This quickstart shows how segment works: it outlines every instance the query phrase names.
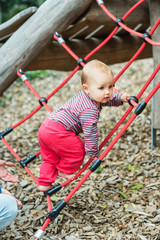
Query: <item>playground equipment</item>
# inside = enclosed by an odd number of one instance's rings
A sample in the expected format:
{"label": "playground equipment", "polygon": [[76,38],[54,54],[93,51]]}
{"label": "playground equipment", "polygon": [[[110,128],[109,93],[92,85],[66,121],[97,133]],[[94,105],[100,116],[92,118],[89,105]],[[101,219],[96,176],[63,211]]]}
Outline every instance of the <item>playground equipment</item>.
{"label": "playground equipment", "polygon": [[[57,1],[47,0],[39,9],[32,7],[21,12],[5,23],[0,25],[0,96],[17,78],[16,72],[17,68],[21,68],[26,71],[31,70],[50,69],[66,71],[74,69],[75,63],[73,58],[59,46],[56,42],[52,40],[52,33],[58,30],[63,36],[68,46],[80,56],[84,56],[102,42],[110,33],[114,27],[114,21],[108,17],[106,17],[104,12],[100,9],[94,0],[80,1],[67,0],[61,1]],[[118,30],[108,43],[95,54],[95,58],[99,59],[107,64],[113,64],[128,61],[133,55],[141,44],[142,40],[124,30],[120,26]],[[152,27],[158,19],[160,15],[159,0],[145,0],[137,9],[126,17],[125,24],[130,28],[143,33],[149,30],[150,26]],[[107,8],[114,15],[119,17],[119,13],[123,16],[138,0],[113,0],[107,2]],[[156,132],[160,127],[160,117],[159,113],[160,103],[160,94],[157,93],[153,98],[152,111],[152,150],[156,143]],[[153,56],[154,62],[154,69],[160,61],[160,51],[158,47],[148,44],[138,57],[138,59],[148,58]],[[159,42],[160,30],[158,27],[152,38],[155,41]],[[158,81],[160,75],[159,72],[153,82],[154,86]],[[46,22],[41,20],[46,18]]]}
{"label": "playground equipment", "polygon": [[[43,106],[50,112],[54,111],[47,106],[47,101],[77,72],[80,68],[84,66],[86,61],[90,58],[98,51],[107,44],[110,39],[114,36],[121,26],[125,31],[126,31],[136,36],[142,40],[142,43],[140,47],[125,66],[115,78],[115,83],[124,72],[141,53],[145,48],[148,43],[159,48],[160,48],[160,42],[151,40],[151,36],[155,34],[154,33],[158,27],[160,23],[160,18],[158,18],[154,25],[148,33],[140,33],[137,31],[132,29],[125,25],[125,21],[130,14],[146,0],[140,0],[127,11],[122,18],[117,18],[112,14],[108,10],[102,0],[97,0],[98,4],[107,15],[112,19],[115,24],[115,28],[113,30],[106,39],[105,39],[89,53],[83,58],[76,55],[66,43],[61,34],[55,32],[54,37],[63,48],[76,60],[78,64],[65,80],[50,94],[45,98],[40,96],[33,87],[32,87],[23,71],[19,69],[17,73],[32,92],[38,99],[40,105],[26,117],[16,124],[0,133],[0,139],[19,162],[21,166],[25,169],[35,182],[38,186],[38,182],[36,178],[29,169],[27,165],[33,161],[40,153],[40,151],[31,155],[24,160],[22,160],[7,142],[4,137],[11,132],[36,113]],[[68,202],[75,193],[91,174],[93,172],[97,169],[105,157],[116,143],[122,135],[131,124],[134,120],[145,108],[147,104],[160,87],[160,81],[157,83],[147,97],[140,103],[137,102],[148,86],[159,72],[160,68],[160,63],[158,63],[155,69],[148,80],[137,95],[138,96],[132,96],[129,100],[130,106],[126,112],[119,121],[102,143],[99,147],[101,150],[107,142],[131,112],[134,106],[135,107],[135,111],[127,122],[116,136],[109,145],[97,159],[89,159],[89,160],[76,175],[75,179],[77,179],[80,175],[91,163],[94,160],[93,164],[92,164],[87,172],[73,189],[64,200],[60,201],[60,203],[53,209],[50,196],[55,193],[62,188],[72,182],[71,180],[67,180],[65,183],[59,184],[55,187],[44,193],[47,200],[48,206],[48,213],[47,218],[43,226],[39,229],[35,235],[35,239],[40,239],[43,235],[45,230],[50,222],[54,220],[59,214],[61,210],[65,207]],[[117,92],[116,88],[113,90]]]}

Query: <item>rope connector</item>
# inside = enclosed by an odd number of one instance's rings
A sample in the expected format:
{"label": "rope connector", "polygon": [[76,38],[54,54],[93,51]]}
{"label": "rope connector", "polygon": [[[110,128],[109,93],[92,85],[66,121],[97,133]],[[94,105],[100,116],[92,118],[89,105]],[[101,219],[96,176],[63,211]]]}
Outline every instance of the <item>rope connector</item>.
{"label": "rope connector", "polygon": [[21,79],[24,83],[25,80],[27,80],[27,78],[24,72],[20,69],[18,71],[17,69],[17,74]]}
{"label": "rope connector", "polygon": [[44,196],[47,197],[48,195],[51,196],[60,190],[62,187],[59,183],[58,185],[57,185],[51,189],[49,189],[49,190],[44,192]]}
{"label": "rope connector", "polygon": [[4,136],[8,134],[12,131],[14,130],[10,127],[8,128],[2,132],[0,132],[0,139],[4,138]]}
{"label": "rope connector", "polygon": [[35,156],[37,155],[33,154],[32,155],[25,159],[26,160],[21,160],[19,161],[20,165],[24,168],[25,167],[37,157]]}
{"label": "rope connector", "polygon": [[132,96],[128,99],[128,104],[129,102],[130,106],[133,106],[131,102],[131,100],[134,100],[138,105],[138,100],[136,96]]}
{"label": "rope connector", "polygon": [[97,158],[90,168],[90,171],[94,172],[100,165],[102,161],[98,158]]}
{"label": "rope connector", "polygon": [[59,214],[59,213],[66,205],[68,203],[63,200],[61,200],[57,206],[48,213],[47,218],[51,219],[51,221],[56,219]]}
{"label": "rope connector", "polygon": [[146,102],[142,101],[138,106],[135,111],[134,113],[137,115],[139,115],[145,108],[147,104]]}
{"label": "rope connector", "polygon": [[142,36],[142,40],[145,42],[147,42],[145,39],[146,37],[151,38],[151,35],[148,33],[144,33]]}
{"label": "rope connector", "polygon": [[87,62],[82,58],[79,58],[77,61],[77,63],[78,65],[83,67],[82,63],[81,65],[82,62],[85,63]]}
{"label": "rope connector", "polygon": [[60,45],[66,41],[62,38],[62,35],[57,32],[55,32],[54,35],[54,39],[57,40],[57,41]]}
{"label": "rope connector", "polygon": [[37,240],[41,239],[44,235],[46,233],[42,230],[41,229],[37,230],[37,231],[34,236],[34,239]]}
{"label": "rope connector", "polygon": [[119,25],[120,27],[119,22],[125,23],[124,22],[122,18],[118,18],[115,20],[115,24],[119,27]]}
{"label": "rope connector", "polygon": [[41,97],[39,100],[40,105],[43,106],[43,102],[47,103],[48,102],[46,98],[45,97]]}
{"label": "rope connector", "polygon": [[104,4],[104,1],[102,0],[96,0],[99,6],[101,5],[99,4]]}

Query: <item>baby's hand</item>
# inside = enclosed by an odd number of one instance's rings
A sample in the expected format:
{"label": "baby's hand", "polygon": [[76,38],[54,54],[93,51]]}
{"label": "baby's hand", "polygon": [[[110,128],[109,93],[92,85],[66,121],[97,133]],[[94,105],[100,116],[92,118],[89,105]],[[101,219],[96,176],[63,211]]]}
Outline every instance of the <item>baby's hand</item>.
{"label": "baby's hand", "polygon": [[130,99],[130,95],[126,93],[123,93],[121,96],[121,101],[123,102],[127,102],[128,100],[129,97]]}

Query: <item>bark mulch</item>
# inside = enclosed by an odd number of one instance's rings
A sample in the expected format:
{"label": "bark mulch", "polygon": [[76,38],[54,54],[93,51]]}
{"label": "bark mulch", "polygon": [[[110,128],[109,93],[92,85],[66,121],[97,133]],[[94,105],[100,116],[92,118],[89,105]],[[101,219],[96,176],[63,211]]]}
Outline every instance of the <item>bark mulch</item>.
{"label": "bark mulch", "polygon": [[[149,102],[146,108],[135,120],[105,158],[98,172],[94,172],[90,177],[75,194],[61,212],[55,221],[49,224],[43,239],[64,240],[78,240],[82,239],[101,240],[160,240],[160,234],[160,143],[160,132],[157,131],[157,147],[151,152],[151,102]],[[6,183],[0,180],[0,184],[11,192],[22,201],[23,206],[19,208],[17,217],[12,224],[0,232],[0,240],[13,239],[19,239],[28,240],[33,239],[33,235],[43,224],[46,218],[47,212],[47,207],[46,200],[33,181],[1,142],[0,145],[0,158],[14,163],[14,167],[7,169],[11,172],[19,177],[20,182],[16,184],[10,183]],[[0,100],[1,122],[1,131],[13,125],[26,116],[38,105],[37,99],[23,83],[17,81],[8,89]],[[43,107],[40,111],[8,135],[5,138],[19,156],[23,159],[39,150],[37,135],[40,124],[44,120],[48,113]],[[136,95],[152,73],[153,63],[151,59],[136,61],[123,75],[116,84],[116,88],[121,91],[126,91],[132,95]],[[123,115],[128,108],[128,104],[124,104],[121,108],[106,108],[102,111],[99,123],[99,144],[103,140]],[[41,96],[45,97],[67,77],[69,73],[53,71],[43,79],[38,78],[30,82],[36,90]],[[80,90],[80,71],[49,101],[48,105],[54,110]],[[56,206],[60,199],[64,199],[81,177],[79,179],[64,188],[52,197],[53,206]],[[37,178],[41,161],[40,156],[28,166]],[[114,75],[120,71],[124,64],[111,65]],[[140,101],[144,99],[152,89],[150,85]],[[56,184],[65,180],[58,178]],[[103,149],[107,147],[115,135],[115,134]],[[86,156],[85,162],[89,159]]]}

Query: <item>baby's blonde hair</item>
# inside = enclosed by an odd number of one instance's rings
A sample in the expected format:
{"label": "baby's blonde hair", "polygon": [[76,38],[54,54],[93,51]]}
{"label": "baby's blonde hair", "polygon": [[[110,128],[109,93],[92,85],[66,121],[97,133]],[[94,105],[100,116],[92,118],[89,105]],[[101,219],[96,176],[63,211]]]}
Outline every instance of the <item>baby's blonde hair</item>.
{"label": "baby's blonde hair", "polygon": [[93,69],[97,69],[101,71],[102,72],[103,72],[108,75],[111,75],[109,74],[113,75],[113,74],[110,68],[104,63],[100,61],[95,59],[96,60],[92,60],[85,65],[82,71],[81,76],[81,81],[82,85],[86,83],[87,81],[87,79],[89,75]]}

